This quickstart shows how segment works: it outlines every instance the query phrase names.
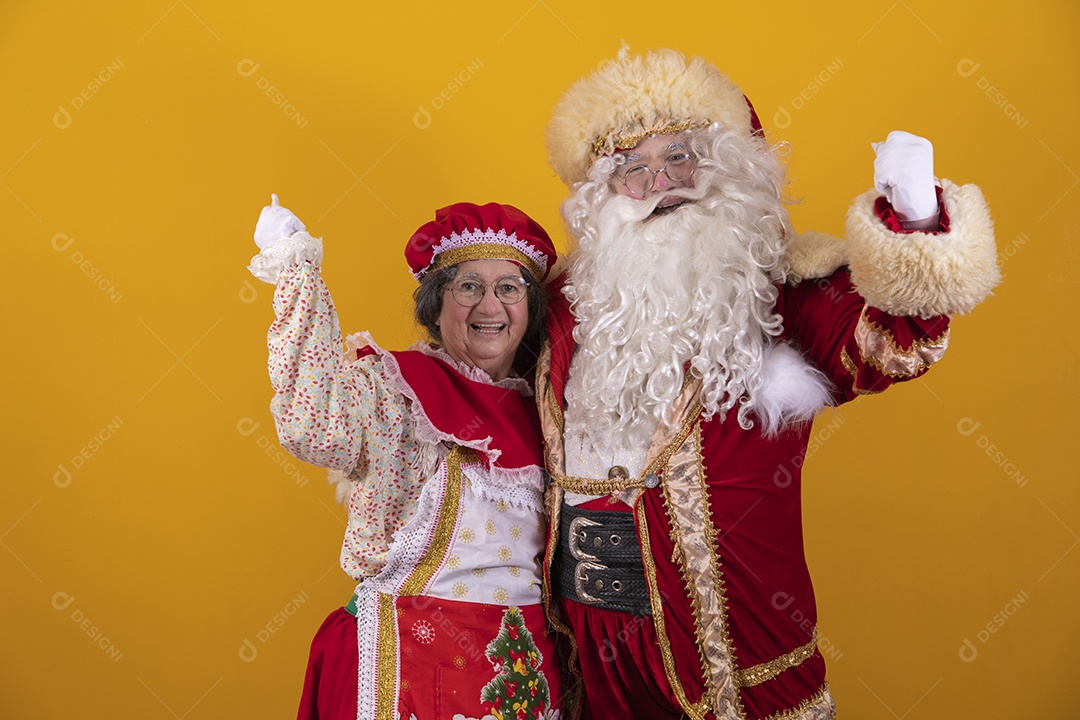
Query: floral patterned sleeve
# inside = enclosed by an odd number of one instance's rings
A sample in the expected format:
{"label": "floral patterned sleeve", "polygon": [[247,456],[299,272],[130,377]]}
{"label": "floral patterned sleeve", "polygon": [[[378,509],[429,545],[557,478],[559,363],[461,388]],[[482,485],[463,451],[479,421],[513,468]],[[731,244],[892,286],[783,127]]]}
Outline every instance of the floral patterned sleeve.
{"label": "floral patterned sleeve", "polygon": [[275,395],[270,405],[282,446],[297,458],[356,477],[376,473],[393,483],[409,465],[408,450],[415,447],[405,421],[407,400],[386,387],[376,358],[348,362],[343,358],[341,330],[331,296],[319,274],[321,243],[302,232],[276,245],[276,257],[265,251],[255,258],[272,267],[262,275],[256,271],[257,262],[253,261],[253,273],[277,284],[274,299],[275,320],[268,333],[269,372]]}
{"label": "floral patterned sleeve", "polygon": [[281,445],[300,460],[339,471],[349,481],[348,500],[349,521],[342,548],[341,566],[355,580],[376,573],[385,562],[392,536],[413,515],[425,475],[408,400],[385,377],[380,356],[372,354],[352,361],[343,354],[341,330],[331,296],[320,276],[322,241],[302,232],[280,241],[254,258],[249,269],[257,278],[276,285],[274,304],[276,318],[268,333],[269,371],[275,394],[271,406]]}
{"label": "floral patterned sleeve", "polygon": [[271,407],[282,446],[296,457],[312,464],[340,470],[349,474],[359,461],[363,440],[361,416],[367,412],[371,394],[360,376],[348,373],[342,359],[342,339],[336,314],[329,292],[322,281],[317,267],[305,262],[286,271],[279,279],[274,297],[275,320],[268,333],[269,373],[275,392]]}

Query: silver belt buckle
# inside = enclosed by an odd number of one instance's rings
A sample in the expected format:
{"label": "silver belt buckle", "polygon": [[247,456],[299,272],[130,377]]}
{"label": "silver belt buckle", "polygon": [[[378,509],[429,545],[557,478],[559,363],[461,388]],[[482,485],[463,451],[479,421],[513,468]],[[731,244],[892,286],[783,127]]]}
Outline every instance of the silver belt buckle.
{"label": "silver belt buckle", "polygon": [[574,581],[575,591],[579,599],[586,604],[593,605],[601,604],[603,600],[590,594],[585,590],[586,584],[586,573],[590,570],[606,570],[608,567],[601,564],[588,561],[581,561],[576,565],[574,573]]}
{"label": "silver belt buckle", "polygon": [[595,605],[601,604],[603,600],[588,593],[585,588],[586,580],[586,573],[590,570],[607,570],[607,566],[595,562],[598,557],[582,550],[579,544],[583,539],[584,533],[582,528],[601,525],[602,524],[586,517],[577,517],[569,524],[569,547],[571,555],[578,561],[574,569],[574,579],[575,591],[580,601],[586,604]]}

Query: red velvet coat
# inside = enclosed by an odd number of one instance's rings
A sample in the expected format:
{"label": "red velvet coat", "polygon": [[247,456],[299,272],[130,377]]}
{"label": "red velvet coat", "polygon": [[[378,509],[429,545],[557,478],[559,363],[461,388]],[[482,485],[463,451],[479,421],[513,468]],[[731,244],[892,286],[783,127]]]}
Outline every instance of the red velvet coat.
{"label": "red velvet coat", "polygon": [[[809,423],[790,427],[773,437],[764,437],[759,425],[744,431],[734,417],[704,419],[697,398],[698,384],[690,384],[680,398],[682,423],[678,430],[655,436],[644,464],[662,478],[659,487],[641,489],[634,506],[656,630],[668,680],[684,712],[691,718],[763,718],[785,713],[783,717],[830,717],[833,711],[825,680],[825,662],[817,647],[816,610],[812,585],[804,556],[801,515],[801,469],[812,431]],[[782,342],[790,342],[833,382],[835,404],[887,389],[892,383],[917,377],[942,355],[948,342],[948,317],[897,317],[869,307],[853,286],[847,270],[843,267],[828,277],[780,287],[775,311],[783,318]],[[564,475],[562,444],[563,392],[573,351],[573,318],[558,287],[553,287],[549,350],[541,358],[537,395],[545,437],[546,460],[552,476]],[[563,491],[553,485],[549,492],[550,531],[547,568],[553,557]],[[548,603],[556,625],[560,624],[555,603]]]}

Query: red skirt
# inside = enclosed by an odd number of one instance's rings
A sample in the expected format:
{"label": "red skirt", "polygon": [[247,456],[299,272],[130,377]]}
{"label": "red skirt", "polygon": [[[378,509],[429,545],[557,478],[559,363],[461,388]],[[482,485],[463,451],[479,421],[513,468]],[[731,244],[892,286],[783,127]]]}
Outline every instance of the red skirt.
{"label": "red skirt", "polygon": [[[400,718],[423,720],[451,720],[456,713],[472,719],[493,713],[507,720],[536,720],[562,708],[562,680],[554,643],[540,604],[511,608],[426,597],[396,598],[399,645],[398,661]],[[329,615],[313,638],[298,715],[299,720],[356,720],[358,693],[358,646],[356,618],[342,607]]]}

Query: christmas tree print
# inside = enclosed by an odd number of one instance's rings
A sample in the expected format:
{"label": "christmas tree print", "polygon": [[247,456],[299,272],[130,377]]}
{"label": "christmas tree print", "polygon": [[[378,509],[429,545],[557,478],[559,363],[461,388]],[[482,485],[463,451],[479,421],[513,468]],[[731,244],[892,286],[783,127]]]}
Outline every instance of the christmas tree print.
{"label": "christmas tree print", "polygon": [[486,650],[487,657],[499,673],[482,689],[480,702],[491,705],[491,713],[498,720],[534,720],[545,717],[545,711],[550,702],[549,688],[545,677],[540,668],[543,658],[535,644],[518,607],[509,607],[504,613],[499,633]]}

